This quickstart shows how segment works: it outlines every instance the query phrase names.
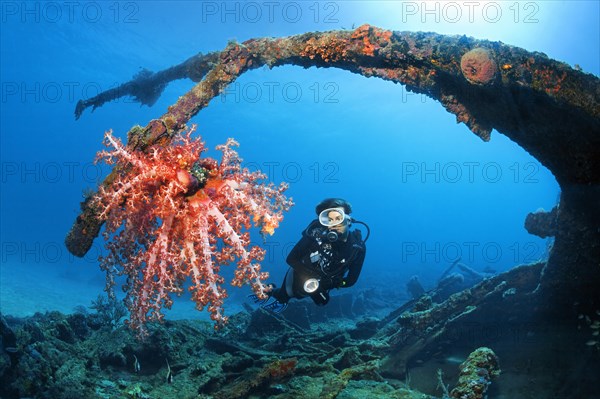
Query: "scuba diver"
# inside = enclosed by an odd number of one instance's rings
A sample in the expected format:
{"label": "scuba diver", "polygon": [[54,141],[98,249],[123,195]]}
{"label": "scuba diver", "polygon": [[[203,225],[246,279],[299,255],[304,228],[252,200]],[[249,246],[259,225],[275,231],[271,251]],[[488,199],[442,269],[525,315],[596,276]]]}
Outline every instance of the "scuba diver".
{"label": "scuba diver", "polygon": [[[334,288],[348,288],[355,284],[359,277],[365,257],[366,249],[365,243],[370,233],[369,227],[364,223],[356,220],[349,216],[352,210],[350,203],[340,198],[329,198],[320,202],[316,207],[318,218],[312,221],[302,233],[302,237],[290,252],[286,260],[290,267],[285,276],[281,287],[271,284],[272,289],[268,298],[260,303],[263,308],[279,313],[285,309],[290,299],[310,297],[318,306],[326,305],[329,301],[329,291]],[[364,225],[368,231],[364,241],[360,230],[349,230],[353,222]],[[255,302],[260,302],[254,295]]]}

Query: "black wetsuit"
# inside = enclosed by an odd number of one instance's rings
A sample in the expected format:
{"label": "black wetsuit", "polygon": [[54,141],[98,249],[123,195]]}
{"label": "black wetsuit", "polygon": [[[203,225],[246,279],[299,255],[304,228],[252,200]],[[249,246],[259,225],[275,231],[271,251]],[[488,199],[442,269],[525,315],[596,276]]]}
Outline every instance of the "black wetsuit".
{"label": "black wetsuit", "polygon": [[[340,240],[331,243],[322,234],[328,230],[314,220],[304,232],[299,242],[293,247],[286,260],[291,267],[284,280],[283,286],[273,291],[272,296],[282,303],[287,303],[291,297],[300,298],[310,296],[317,305],[325,305],[329,300],[329,290],[336,288],[349,287],[355,284],[360,275],[366,252],[366,247],[359,230],[349,231],[346,241]],[[304,289],[305,280],[315,278],[320,281],[318,289],[312,293],[307,293]]]}

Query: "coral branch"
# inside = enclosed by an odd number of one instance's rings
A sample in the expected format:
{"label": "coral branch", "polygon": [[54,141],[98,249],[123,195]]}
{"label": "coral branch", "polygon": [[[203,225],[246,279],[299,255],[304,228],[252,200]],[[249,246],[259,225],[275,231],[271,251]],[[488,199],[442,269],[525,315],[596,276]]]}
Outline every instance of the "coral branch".
{"label": "coral branch", "polygon": [[[600,161],[590,146],[599,147],[599,138],[588,133],[598,130],[600,81],[596,77],[571,68],[540,53],[530,52],[498,42],[492,42],[459,36],[450,36],[419,32],[395,32],[363,24],[354,31],[316,32],[287,37],[251,39],[241,43],[231,43],[222,52],[194,58],[172,68],[200,72],[187,74],[192,80],[204,75],[203,80],[174,104],[163,116],[149,124],[136,145],[143,146],[164,135],[171,136],[182,129],[187,121],[244,72],[263,66],[293,65],[340,68],[369,77],[373,76],[403,84],[411,91],[424,94],[437,100],[482,139],[489,140],[493,128],[516,141],[554,172],[560,180],[600,182]],[[572,167],[568,154],[576,153],[582,157],[576,168]],[[560,121],[571,120],[571,135],[565,135]],[[515,109],[525,110],[527,115],[515,115]],[[214,62],[205,61],[209,55]],[[575,131],[578,140],[572,139]]]}
{"label": "coral branch", "polygon": [[219,53],[211,53],[205,55],[199,54],[194,56],[182,63],[174,66],[162,71],[155,73],[145,69],[134,76],[132,80],[117,87],[103,92],[91,98],[78,101],[75,111],[75,118],[79,120],[84,110],[92,106],[92,111],[106,103],[125,96],[131,96],[134,100],[139,102],[144,105],[152,106],[160,96],[165,88],[171,81],[179,79],[189,78],[197,82],[201,80],[206,73],[217,59]]}

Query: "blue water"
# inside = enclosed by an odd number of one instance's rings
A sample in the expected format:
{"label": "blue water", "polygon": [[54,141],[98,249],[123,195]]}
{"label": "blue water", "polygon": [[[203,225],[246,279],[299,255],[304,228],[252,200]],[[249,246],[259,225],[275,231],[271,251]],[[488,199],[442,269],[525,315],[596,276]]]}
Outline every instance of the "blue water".
{"label": "blue water", "polygon": [[[74,258],[63,246],[64,238],[77,215],[83,189],[94,188],[109,171],[107,165],[93,165],[95,154],[100,148],[104,131],[111,129],[122,139],[130,127],[159,116],[194,84],[189,81],[174,81],[151,109],[123,98],[74,120],[75,103],[128,80],[142,68],[158,71],[196,54],[224,49],[229,40],[243,41],[253,37],[282,36],[317,30],[347,29],[366,23],[393,30],[430,31],[491,39],[542,53],[599,76],[599,6],[597,1],[491,2],[429,2],[288,2],[15,2],[1,2],[1,228],[0,311],[18,316],[52,308],[68,312],[78,305],[87,305],[102,292],[104,281],[96,259],[104,243],[99,237],[85,259]],[[239,151],[248,167],[265,171],[274,182],[287,181],[296,204],[266,246],[269,250],[263,267],[277,281],[284,277],[286,254],[314,215],[314,205],[327,196],[344,197],[354,205],[353,217],[368,223],[372,232],[362,276],[354,290],[397,287],[402,292],[410,275],[418,274],[425,288],[431,288],[446,267],[457,257],[478,271],[488,267],[500,271],[545,257],[548,242],[528,234],[522,226],[527,212],[554,207],[560,189],[551,173],[519,146],[495,131],[490,142],[483,142],[433,100],[407,92],[402,86],[333,69],[274,68],[249,71],[192,120],[211,149],[233,136],[241,143]],[[194,311],[190,301],[178,301],[169,317],[207,317]],[[226,310],[233,314],[249,290],[231,288]]]}

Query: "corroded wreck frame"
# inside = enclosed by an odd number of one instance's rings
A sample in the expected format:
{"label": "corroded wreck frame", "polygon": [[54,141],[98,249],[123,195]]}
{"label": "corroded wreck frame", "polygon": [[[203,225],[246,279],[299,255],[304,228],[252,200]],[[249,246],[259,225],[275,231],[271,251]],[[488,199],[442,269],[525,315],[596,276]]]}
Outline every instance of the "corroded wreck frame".
{"label": "corroded wreck frame", "polygon": [[[223,51],[197,55],[178,65],[154,74],[146,71],[119,87],[78,103],[76,110],[77,119],[88,106],[94,108],[121,96],[130,95],[145,104],[152,105],[170,80],[188,78],[198,83],[160,117],[149,122],[145,127],[135,126],[128,132],[128,146],[142,150],[153,144],[164,145],[185,128],[186,123],[244,72],[265,66],[295,65],[305,67],[333,67],[370,77],[376,77],[405,85],[409,91],[424,94],[438,101],[461,122],[484,141],[488,141],[492,128],[512,139],[537,159],[553,173],[561,187],[560,205],[550,212],[527,215],[526,226],[529,231],[542,237],[555,236],[555,243],[547,263],[533,265],[528,273],[509,272],[497,281],[505,287],[530,287],[513,297],[512,301],[539,301],[547,311],[560,318],[574,318],[573,302],[578,304],[577,312],[593,312],[600,307],[600,219],[600,79],[538,53],[504,44],[461,36],[451,36],[420,32],[396,32],[366,25],[351,31],[314,32],[287,37],[251,39],[241,43],[232,42]],[[67,249],[81,257],[89,250],[103,223],[86,201],[66,240]],[[450,304],[440,312],[448,318],[475,301],[479,304],[491,292],[498,289],[498,285],[472,291],[460,305]],[[113,181],[110,175],[103,184]]]}

